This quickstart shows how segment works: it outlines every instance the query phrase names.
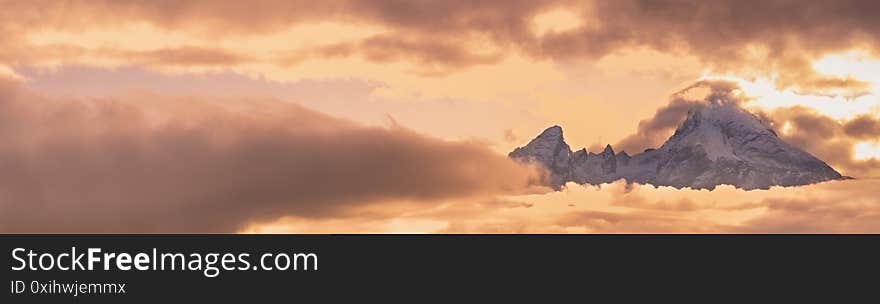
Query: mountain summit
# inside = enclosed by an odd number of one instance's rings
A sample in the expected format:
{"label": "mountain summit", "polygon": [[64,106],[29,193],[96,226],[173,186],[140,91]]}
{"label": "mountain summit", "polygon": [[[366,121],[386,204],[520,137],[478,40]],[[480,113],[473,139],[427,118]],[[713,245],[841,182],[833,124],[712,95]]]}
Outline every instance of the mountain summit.
{"label": "mountain summit", "polygon": [[622,179],[631,182],[680,188],[713,189],[718,185],[727,184],[744,189],[764,189],[774,186],[786,186],[803,185],[846,178],[822,161],[808,153],[781,140],[774,131],[765,125],[756,116],[733,104],[727,103],[711,103],[690,112],[686,120],[660,148],[648,150],[631,156],[624,152],[616,154],[610,144],[599,154],[588,152],[584,149],[572,152],[564,140],[561,127],[555,126],[548,128],[524,147],[516,148],[508,156],[519,161],[540,163],[549,171],[553,188],[558,189],[568,181],[582,184],[600,184]]}

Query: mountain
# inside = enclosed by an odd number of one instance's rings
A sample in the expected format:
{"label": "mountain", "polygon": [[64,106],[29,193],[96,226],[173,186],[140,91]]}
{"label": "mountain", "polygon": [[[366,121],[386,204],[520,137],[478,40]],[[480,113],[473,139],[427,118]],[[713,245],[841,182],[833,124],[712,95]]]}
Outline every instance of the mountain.
{"label": "mountain", "polygon": [[549,170],[552,185],[556,190],[569,181],[581,184],[600,184],[622,179],[631,182],[661,186],[672,186],[677,188],[712,189],[719,185],[726,184],[745,189],[764,189],[774,186],[786,186],[803,185],[846,178],[822,161],[808,153],[783,141],[756,116],[733,104],[727,103],[712,103],[690,111],[686,120],[660,148],[647,150],[631,156],[625,152],[616,153],[609,144],[599,155],[582,149],[573,153],[564,140],[561,126],[551,126],[525,146],[515,149],[508,156],[518,161],[539,163]]}

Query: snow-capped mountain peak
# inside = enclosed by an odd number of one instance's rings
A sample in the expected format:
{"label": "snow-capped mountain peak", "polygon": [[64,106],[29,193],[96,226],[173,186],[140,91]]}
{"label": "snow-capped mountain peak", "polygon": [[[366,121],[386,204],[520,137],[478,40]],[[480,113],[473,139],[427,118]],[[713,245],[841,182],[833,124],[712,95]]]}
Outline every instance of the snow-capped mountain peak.
{"label": "snow-capped mountain peak", "polygon": [[588,153],[584,150],[572,153],[562,137],[562,129],[558,125],[549,128],[527,145],[510,153],[510,157],[522,161],[537,161],[549,169],[554,187],[559,188],[567,182],[598,184],[621,179],[634,182],[677,187],[706,188],[711,189],[720,184],[727,184],[746,189],[768,188],[775,185],[788,186],[809,184],[829,180],[845,178],[828,165],[806,152],[781,140],[774,131],[753,114],[732,103],[712,102],[701,106],[691,111],[686,119],[669,139],[658,149],[651,149],[631,156],[625,153],[616,154],[610,144],[599,154]]}

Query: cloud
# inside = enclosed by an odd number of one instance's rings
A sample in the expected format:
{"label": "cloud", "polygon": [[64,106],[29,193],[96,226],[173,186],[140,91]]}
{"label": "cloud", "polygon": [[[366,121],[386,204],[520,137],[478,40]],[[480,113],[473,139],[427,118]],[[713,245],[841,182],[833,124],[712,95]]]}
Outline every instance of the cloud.
{"label": "cloud", "polygon": [[340,43],[326,45],[294,51],[282,57],[280,61],[287,65],[296,65],[313,58],[325,59],[332,58],[343,58],[358,55],[368,61],[378,63],[397,62],[401,61],[414,63],[418,68],[416,72],[421,75],[426,76],[442,75],[464,68],[476,65],[489,65],[497,63],[503,59],[503,55],[499,53],[481,53],[461,47],[453,41],[444,41],[400,38],[387,35],[376,35],[355,43]]}
{"label": "cloud", "polygon": [[[493,63],[506,55],[515,53],[534,58],[562,61],[582,58],[597,59],[622,49],[647,48],[675,54],[690,54],[702,59],[705,65],[721,70],[747,70],[778,75],[778,81],[785,86],[797,85],[803,90],[864,87],[860,83],[843,79],[830,79],[815,74],[809,63],[823,54],[856,48],[873,50],[877,48],[880,23],[872,13],[879,8],[876,2],[857,0],[828,1],[810,4],[781,0],[756,3],[737,1],[694,2],[690,3],[636,0],[581,2],[565,0],[517,1],[319,1],[294,1],[268,0],[245,4],[231,1],[133,1],[73,2],[33,1],[9,4],[1,15],[0,31],[6,36],[0,42],[5,48],[0,54],[5,60],[19,62],[24,58],[34,61],[48,60],[52,57],[36,58],[23,36],[35,29],[56,29],[70,31],[113,28],[124,24],[145,23],[165,31],[185,34],[206,41],[271,34],[304,24],[330,22],[370,26],[382,29],[380,34],[364,40],[342,41],[330,56],[360,54],[371,61],[406,60],[443,72],[469,66]],[[539,33],[533,30],[534,19],[547,13],[560,11],[570,18],[580,18],[575,27]],[[327,46],[316,46],[317,53],[328,52]],[[498,50],[487,55],[481,52],[487,49]],[[153,48],[162,48],[158,41]],[[293,49],[302,48],[296,42]]]}
{"label": "cloud", "polygon": [[761,216],[757,217],[746,222],[734,231],[748,233],[764,233],[768,232],[777,233],[876,233],[880,227],[876,224],[880,217],[880,211],[874,202],[856,205],[845,201],[836,206],[829,204],[832,202],[810,199],[787,198],[785,199],[769,199],[763,202],[767,207],[767,212]]}
{"label": "cloud", "polygon": [[[9,6],[1,15],[0,30],[6,37],[0,44],[7,47],[0,51],[0,60],[17,63],[32,64],[56,63],[60,60],[76,63],[85,63],[106,60],[103,56],[109,53],[124,54],[136,50],[163,63],[204,64],[196,59],[205,57],[189,55],[209,52],[209,64],[221,63],[231,66],[253,61],[271,65],[289,65],[305,59],[343,57],[358,55],[371,62],[407,61],[419,67],[415,72],[424,75],[437,75],[465,67],[496,63],[504,57],[499,53],[484,53],[485,46],[500,40],[491,38],[485,43],[477,43],[489,35],[506,31],[500,27],[505,24],[513,26],[520,14],[529,14],[533,8],[547,5],[539,1],[518,1],[501,4],[446,1],[413,3],[404,1],[276,1],[268,0],[244,5],[236,1],[190,1],[174,3],[146,1],[79,3],[19,3]],[[221,43],[282,32],[295,27],[320,23],[335,23],[361,25],[383,29],[379,34],[363,39],[350,39],[327,45],[312,43],[308,37],[289,37],[287,43],[266,45]],[[96,29],[101,30],[100,39],[111,38],[98,49],[81,46],[92,42],[83,35],[64,35],[65,39],[49,45],[34,45],[28,35],[35,32],[76,33]],[[158,29],[159,37],[137,41],[138,49],[117,42],[113,35],[127,36],[125,27],[133,24],[145,25]],[[182,50],[169,49],[163,36],[186,36]],[[321,32],[326,37],[346,37],[337,32]],[[293,50],[292,55],[273,56],[283,52]]]}
{"label": "cloud", "polygon": [[[864,116],[860,116],[848,121],[837,120],[803,107],[797,106],[779,109],[763,114],[774,121],[773,125],[776,129],[777,134],[785,141],[809,152],[845,174],[858,178],[868,178],[877,177],[880,172],[880,162],[876,159],[855,159],[853,150],[856,143],[874,134],[875,139],[879,133],[871,133],[878,131],[873,129],[872,120]],[[789,122],[789,128],[783,132],[782,127]]]}
{"label": "cloud", "polygon": [[738,88],[735,83],[724,81],[705,81],[699,81],[684,89],[672,95],[668,104],[656,110],[653,117],[649,119],[641,120],[638,125],[637,132],[624,138],[614,146],[620,151],[626,151],[631,154],[639,153],[648,148],[657,148],[671,136],[674,130],[684,122],[689,111],[695,110],[709,102],[742,102],[742,98],[733,95]]}
{"label": "cloud", "polygon": [[[875,233],[880,230],[880,200],[872,190],[880,180],[849,180],[829,182],[799,187],[776,187],[765,190],[746,191],[727,186],[721,186],[712,191],[638,185],[628,185],[621,181],[599,186],[585,186],[570,184],[563,192],[511,197],[513,201],[527,201],[534,205],[528,208],[511,208],[488,204],[476,209],[473,203],[451,204],[428,208],[417,214],[396,217],[372,222],[377,227],[389,227],[382,222],[432,222],[431,226],[420,227],[415,232],[488,233]],[[298,232],[300,227],[290,226],[290,230],[281,229],[276,231]]]}
{"label": "cloud", "polygon": [[695,55],[707,66],[726,73],[759,73],[776,76],[777,82],[783,87],[797,85],[806,90],[831,85],[824,77],[817,75],[811,65],[812,61],[827,53],[848,51],[853,48],[875,50],[879,41],[875,38],[880,31],[880,22],[867,12],[878,8],[878,3],[856,0],[805,4],[785,0],[751,3],[739,1],[675,2],[633,0],[629,1],[596,1],[592,7],[584,12],[584,18],[594,24],[574,31],[541,37],[531,52],[554,58],[594,58],[604,56],[618,49],[646,47],[670,53]]}
{"label": "cloud", "polygon": [[658,109],[651,119],[641,120],[638,125],[637,132],[623,139],[618,143],[614,145],[618,150],[627,152],[631,154],[639,153],[646,149],[659,147],[685,119],[689,111],[698,107],[700,103],[677,98],[672,100],[669,104]]}
{"label": "cloud", "polygon": [[422,67],[433,67],[437,73],[445,73],[444,69],[470,66],[478,64],[490,64],[499,62],[502,57],[500,54],[477,54],[465,49],[460,48],[452,44],[445,44],[432,41],[408,41],[386,36],[368,38],[360,44],[364,56],[371,61],[378,62],[393,61],[403,57],[419,63]]}
{"label": "cloud", "polygon": [[261,223],[249,227],[251,232],[350,232],[350,229],[380,232],[503,233],[877,233],[880,229],[880,200],[874,192],[880,180],[863,179],[830,182],[798,187],[775,187],[764,190],[747,191],[728,186],[721,186],[712,191],[647,186],[635,184],[629,185],[622,181],[596,186],[585,186],[570,184],[561,192],[510,197],[491,200],[458,200],[409,209],[405,212],[364,215],[360,213],[328,219],[288,218],[269,223]]}
{"label": "cloud", "polygon": [[799,90],[799,94],[808,95],[841,96],[852,99],[863,95],[870,94],[872,83],[860,80],[850,77],[827,77],[817,76],[811,79],[809,78],[798,82],[796,85],[805,89]]}
{"label": "cloud", "polygon": [[861,115],[845,123],[844,127],[844,131],[846,134],[855,138],[864,139],[880,138],[880,121],[877,119],[869,115]]}
{"label": "cloud", "polygon": [[234,232],[254,222],[270,221],[285,216],[328,218],[359,208],[390,201],[409,201],[426,205],[443,200],[482,197],[540,189],[541,176],[531,168],[523,167],[479,143],[445,141],[418,134],[401,127],[367,127],[321,114],[294,104],[264,99],[206,99],[195,97],[172,97],[143,93],[114,98],[70,99],[41,96],[23,88],[17,81],[0,81],[0,134],[4,139],[0,147],[0,232]]}
{"label": "cloud", "polygon": [[228,51],[221,49],[215,49],[199,47],[181,47],[179,48],[166,48],[135,53],[131,57],[139,58],[149,64],[168,65],[233,65],[251,61],[244,56]]}
{"label": "cloud", "polygon": [[679,217],[647,212],[620,213],[593,211],[582,211],[568,214],[557,220],[558,225],[570,228],[574,227],[583,228],[602,233],[645,233],[658,232],[673,233],[705,233],[720,232],[721,228],[709,222],[680,219]]}

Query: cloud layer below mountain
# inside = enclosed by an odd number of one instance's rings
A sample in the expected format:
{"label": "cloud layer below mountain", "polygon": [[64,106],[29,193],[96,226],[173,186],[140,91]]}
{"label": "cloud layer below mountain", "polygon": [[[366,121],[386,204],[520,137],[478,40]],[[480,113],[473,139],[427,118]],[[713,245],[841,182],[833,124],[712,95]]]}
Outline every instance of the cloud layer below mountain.
{"label": "cloud layer below mountain", "polygon": [[880,180],[850,180],[829,182],[807,186],[748,191],[722,186],[711,191],[637,185],[627,185],[621,181],[599,186],[583,186],[570,183],[564,191],[541,195],[518,196],[492,200],[448,202],[427,208],[410,209],[400,207],[407,212],[393,215],[375,213],[326,220],[289,217],[270,223],[251,227],[244,232],[345,232],[352,228],[370,232],[514,233],[877,233],[880,229],[880,198],[872,191],[880,185]]}

